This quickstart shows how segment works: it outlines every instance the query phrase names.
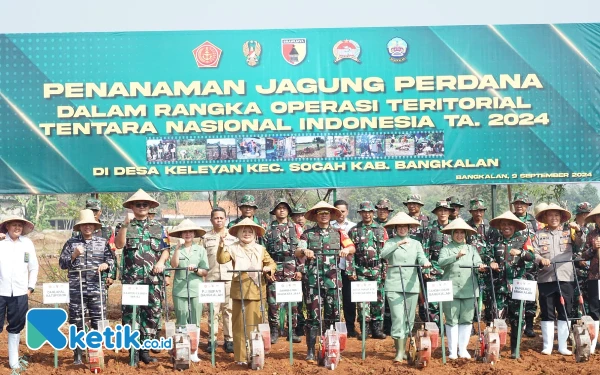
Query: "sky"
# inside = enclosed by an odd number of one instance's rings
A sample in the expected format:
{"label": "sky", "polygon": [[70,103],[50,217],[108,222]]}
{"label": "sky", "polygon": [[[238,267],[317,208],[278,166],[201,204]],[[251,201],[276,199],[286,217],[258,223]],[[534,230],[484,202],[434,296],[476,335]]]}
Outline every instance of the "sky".
{"label": "sky", "polygon": [[366,8],[364,0],[304,0],[300,1],[276,0],[233,1],[229,0],[210,1],[204,0],[191,1],[173,0],[168,1],[146,0],[52,0],[0,0],[0,33],[84,32],[90,31],[203,30],[315,28],[436,25],[552,23],[577,23],[600,22],[600,0],[505,0],[501,1],[477,0],[370,0]]}

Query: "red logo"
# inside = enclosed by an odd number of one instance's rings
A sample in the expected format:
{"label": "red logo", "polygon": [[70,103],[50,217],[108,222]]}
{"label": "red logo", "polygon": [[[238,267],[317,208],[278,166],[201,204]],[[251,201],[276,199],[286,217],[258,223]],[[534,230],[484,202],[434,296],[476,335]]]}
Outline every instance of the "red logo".
{"label": "red logo", "polygon": [[197,47],[192,51],[198,67],[201,68],[214,68],[218,66],[222,52],[222,50],[213,44],[208,41],[206,41]]}

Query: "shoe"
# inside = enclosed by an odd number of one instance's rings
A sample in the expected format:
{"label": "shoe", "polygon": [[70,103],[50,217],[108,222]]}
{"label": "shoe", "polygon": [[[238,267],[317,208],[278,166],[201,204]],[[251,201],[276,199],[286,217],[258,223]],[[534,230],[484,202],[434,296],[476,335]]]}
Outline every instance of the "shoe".
{"label": "shoe", "polygon": [[225,353],[234,353],[234,346],[232,341],[225,341],[223,345]]}
{"label": "shoe", "polygon": [[73,352],[74,354],[73,365],[81,365],[83,364],[82,359],[82,349],[78,348],[76,348]]}
{"label": "shoe", "polygon": [[204,350],[205,352],[210,353],[214,352],[217,346],[217,343],[215,342],[208,342],[206,348]]}
{"label": "shoe", "polygon": [[558,320],[557,324],[558,338],[558,349],[559,353],[563,355],[568,356],[572,355],[572,353],[567,347],[567,340],[569,336],[569,328],[570,324],[566,321]]}
{"label": "shoe", "polygon": [[458,325],[452,326],[446,325],[445,328],[446,328],[448,343],[448,351],[449,353],[448,358],[454,360],[458,358],[457,352],[458,344],[458,337],[459,327]]}
{"label": "shoe", "polygon": [[595,321],[594,323],[595,327],[595,335],[594,339],[591,342],[590,350],[590,354],[595,354],[596,347],[599,333],[600,323],[599,321]]}
{"label": "shoe", "polygon": [[384,334],[382,330],[383,326],[383,321],[371,321],[372,338],[377,339],[384,339],[387,337],[385,333]]}
{"label": "shoe", "polygon": [[190,361],[196,363],[200,362],[201,361],[197,354],[197,352],[194,352],[194,353],[190,355]]}
{"label": "shoe", "polygon": [[271,339],[271,345],[276,344],[277,341],[279,337],[279,330],[276,326],[275,328],[271,327],[270,331]]}
{"label": "shoe", "polygon": [[306,361],[313,362],[315,361],[315,347],[317,336],[318,331],[318,327],[309,327],[311,328],[307,329],[306,335],[307,351]]}
{"label": "shoe", "polygon": [[148,364],[157,362],[157,359],[150,356],[149,351],[150,350],[139,350],[139,360],[143,362],[144,364],[148,365]]}
{"label": "shoe", "polygon": [[20,337],[20,333],[15,334],[11,333],[8,333],[8,345],[9,367],[12,369],[20,369],[19,360],[19,351]]}
{"label": "shoe", "polygon": [[347,336],[353,338],[359,337],[358,336],[358,334],[355,329],[354,329],[347,331]]}
{"label": "shoe", "polygon": [[471,335],[472,329],[473,328],[472,324],[464,324],[458,326],[458,354],[460,358],[470,359],[471,357],[467,349]]}
{"label": "shoe", "polygon": [[304,334],[304,327],[299,325],[299,323],[297,327],[296,326],[295,332],[296,336],[303,336]]}
{"label": "shoe", "polygon": [[534,318],[533,316],[529,316],[525,318],[526,323],[525,330],[524,332],[525,336],[532,338],[536,337],[536,335],[533,328],[534,324]]}
{"label": "shoe", "polygon": [[246,362],[236,362],[237,365],[242,366],[248,366],[248,363]]}
{"label": "shoe", "polygon": [[541,353],[547,355],[551,355],[553,347],[554,337],[554,321],[541,321],[541,327],[543,343],[543,348]]}
{"label": "shoe", "polygon": [[403,339],[394,339],[396,353],[395,357],[393,361],[396,362],[403,362],[406,356],[405,354],[406,338],[401,338]]}
{"label": "shoe", "polygon": [[[295,343],[300,343],[301,341],[301,337],[297,336],[293,330],[292,335],[292,342]],[[287,341],[289,342],[289,337],[287,337]]]}

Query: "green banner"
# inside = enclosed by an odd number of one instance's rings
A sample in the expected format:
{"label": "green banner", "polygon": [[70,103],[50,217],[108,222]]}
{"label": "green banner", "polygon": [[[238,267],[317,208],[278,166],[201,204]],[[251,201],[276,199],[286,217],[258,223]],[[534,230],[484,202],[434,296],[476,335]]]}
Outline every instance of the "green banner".
{"label": "green banner", "polygon": [[393,186],[403,185],[574,182],[597,180],[599,172],[600,24],[536,25],[160,32],[31,34],[0,34],[0,189],[0,193],[52,193],[130,191],[140,188],[150,191],[241,190],[252,189]]}

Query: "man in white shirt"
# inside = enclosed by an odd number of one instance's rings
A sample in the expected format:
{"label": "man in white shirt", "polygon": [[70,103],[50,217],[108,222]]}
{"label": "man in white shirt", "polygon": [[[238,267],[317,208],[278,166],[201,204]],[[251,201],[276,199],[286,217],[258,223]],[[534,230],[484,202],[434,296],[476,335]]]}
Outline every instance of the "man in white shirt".
{"label": "man in white shirt", "polygon": [[25,325],[28,308],[28,297],[34,291],[39,268],[38,261],[32,241],[24,236],[32,231],[34,227],[33,223],[16,216],[10,216],[0,223],[0,233],[6,233],[4,240],[0,241],[0,332],[2,332],[5,319],[7,320],[9,365],[11,369],[21,370],[19,354],[20,333]]}
{"label": "man in white shirt", "polygon": [[226,213],[224,209],[220,207],[216,207],[211,212],[211,222],[214,228],[205,234],[202,241],[203,246],[206,250],[209,264],[209,269],[206,281],[225,282],[225,303],[214,303],[214,318],[212,324],[214,328],[214,336],[208,343],[206,351],[210,353],[215,350],[217,346],[218,318],[220,312],[223,318],[224,348],[225,352],[229,353],[233,353],[232,311],[232,301],[230,297],[231,282],[233,274],[227,271],[233,269],[231,261],[225,264],[219,264],[216,259],[220,238],[223,238],[226,246],[230,245],[236,241],[236,237],[232,236],[226,229]]}
{"label": "man in white shirt", "polygon": [[[342,281],[342,288],[343,310],[347,329],[349,337],[356,337],[358,336],[355,330],[356,310],[356,304],[351,302],[351,282],[346,273],[346,265],[347,263],[345,258],[340,258],[339,267],[341,271]],[[348,203],[344,200],[337,200],[334,205],[341,213],[340,217],[336,220],[331,221],[330,225],[334,228],[343,230],[347,234],[350,229],[357,225],[354,222],[347,220],[348,210]]]}

